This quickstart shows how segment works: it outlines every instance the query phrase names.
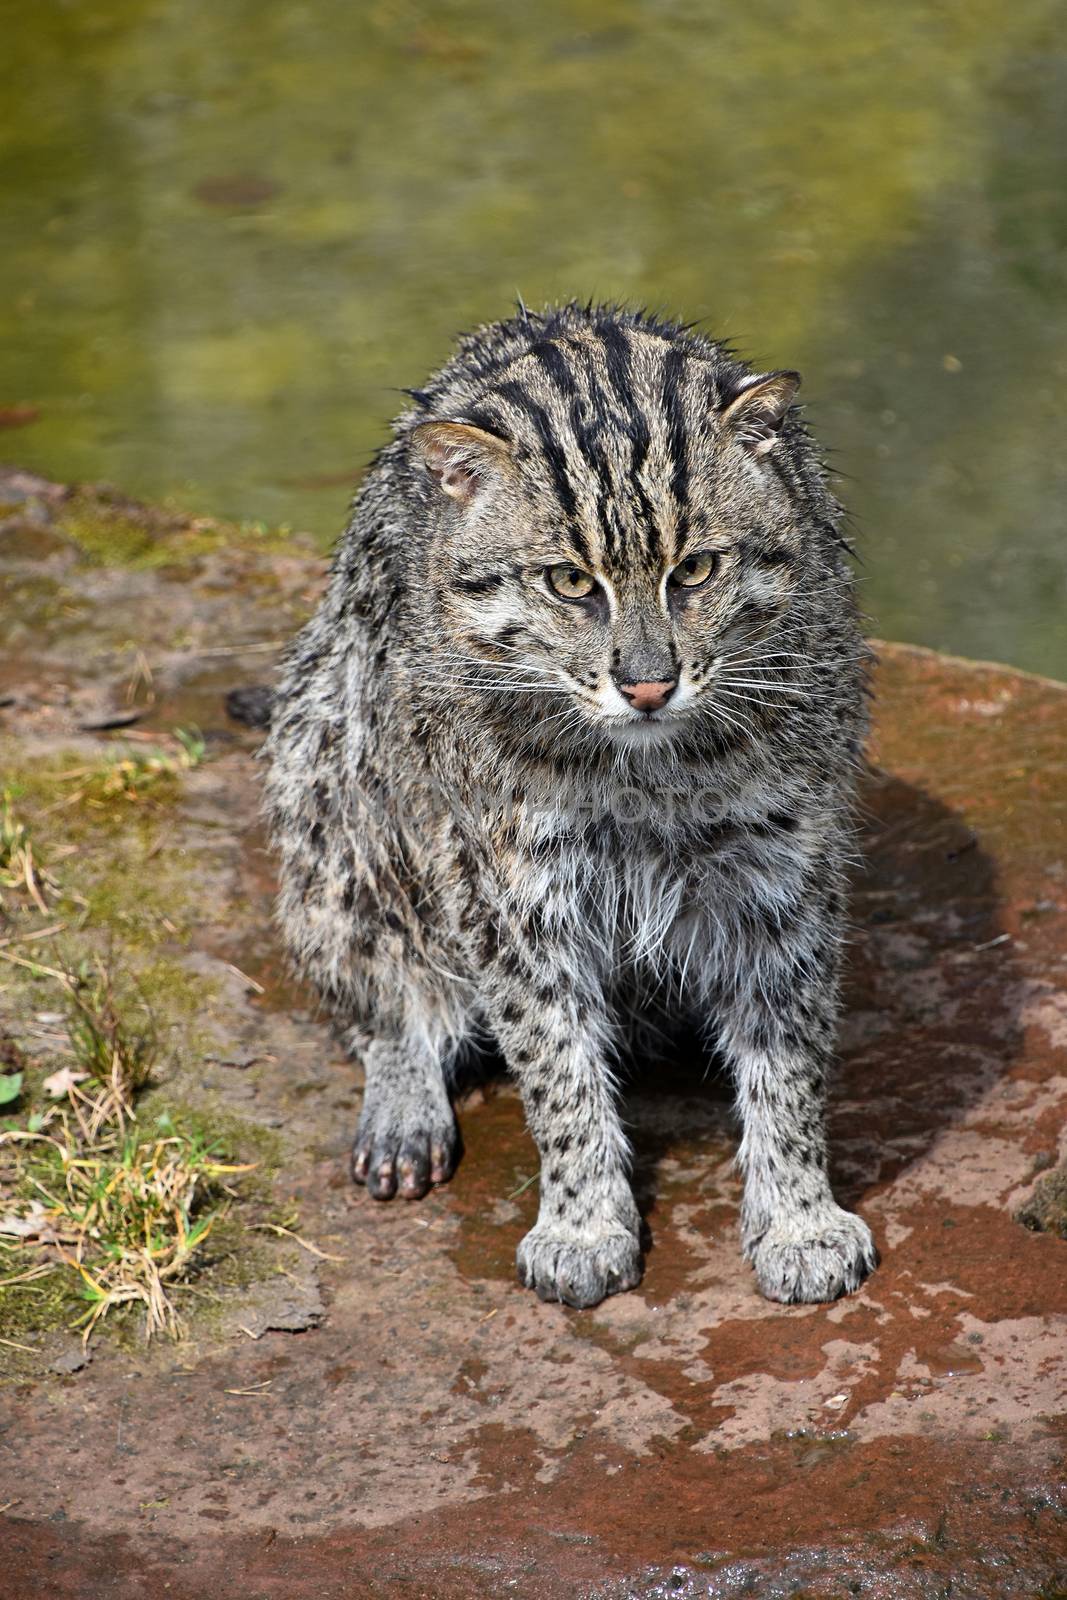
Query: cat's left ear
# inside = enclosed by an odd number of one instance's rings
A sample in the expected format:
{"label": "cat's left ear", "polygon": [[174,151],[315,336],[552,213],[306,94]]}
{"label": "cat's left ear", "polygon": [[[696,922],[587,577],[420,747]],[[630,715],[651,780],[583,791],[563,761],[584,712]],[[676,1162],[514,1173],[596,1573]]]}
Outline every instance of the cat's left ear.
{"label": "cat's left ear", "polygon": [[502,471],[510,457],[510,448],[505,441],[471,424],[455,422],[430,422],[415,426],[410,436],[416,454],[443,492],[461,504],[469,504],[483,487]]}
{"label": "cat's left ear", "polygon": [[800,386],[800,375],[794,371],[778,371],[746,379],[741,389],[720,411],[720,420],[723,427],[729,429],[750,454],[759,457],[767,454],[776,444],[784,420]]}

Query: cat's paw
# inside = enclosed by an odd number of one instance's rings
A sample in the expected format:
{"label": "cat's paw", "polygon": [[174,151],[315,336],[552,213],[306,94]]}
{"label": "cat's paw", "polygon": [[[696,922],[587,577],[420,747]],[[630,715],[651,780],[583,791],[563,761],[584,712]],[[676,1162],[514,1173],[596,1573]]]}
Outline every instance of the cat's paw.
{"label": "cat's paw", "polygon": [[456,1167],[460,1148],[458,1129],[451,1108],[418,1105],[398,1108],[386,1102],[366,1103],[351,1150],[351,1172],[354,1182],[365,1185],[373,1198],[384,1201],[398,1196],[409,1201],[423,1197],[433,1186],[447,1182]]}
{"label": "cat's paw", "polygon": [[860,1218],[831,1202],[814,1209],[775,1219],[749,1251],[760,1291],[769,1299],[785,1303],[830,1301],[857,1289],[878,1264],[878,1254],[869,1226]]}
{"label": "cat's paw", "polygon": [[559,1227],[538,1223],[520,1243],[517,1253],[517,1270],[520,1283],[534,1290],[543,1301],[558,1301],[576,1308],[586,1308],[596,1305],[606,1297],[635,1287],[641,1279],[643,1266],[638,1238],[634,1232],[617,1230],[607,1232],[592,1240],[579,1240]]}

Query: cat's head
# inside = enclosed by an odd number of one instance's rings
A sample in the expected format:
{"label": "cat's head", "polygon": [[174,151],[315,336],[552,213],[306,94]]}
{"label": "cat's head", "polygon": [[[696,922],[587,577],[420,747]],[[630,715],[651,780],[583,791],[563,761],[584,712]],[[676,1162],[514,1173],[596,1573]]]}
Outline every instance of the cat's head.
{"label": "cat's head", "polygon": [[748,375],[736,362],[719,366],[675,341],[616,328],[614,342],[572,336],[536,343],[450,417],[418,422],[407,435],[433,522],[428,578],[446,642],[437,667],[468,688],[498,696],[561,737],[571,729],[635,747],[666,740],[703,722],[721,730],[751,726],[753,705],[785,704],[792,651],[783,631],[806,567],[803,528],[818,475],[802,471],[811,449],[791,410],[799,380],[794,372]]}

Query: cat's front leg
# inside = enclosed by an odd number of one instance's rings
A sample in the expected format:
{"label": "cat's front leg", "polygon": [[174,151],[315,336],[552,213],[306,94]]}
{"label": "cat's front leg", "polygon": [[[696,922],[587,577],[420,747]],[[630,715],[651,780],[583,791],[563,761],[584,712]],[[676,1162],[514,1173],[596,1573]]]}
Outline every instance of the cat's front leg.
{"label": "cat's front leg", "polygon": [[743,1133],[739,1157],[743,1172],[742,1243],[763,1295],[780,1302],[820,1302],[856,1290],[877,1264],[878,1254],[868,1225],[836,1203],[829,1184],[824,1119],[825,1079],[830,1062],[836,1013],[836,978],[833,968],[832,941],[810,907],[794,928],[783,928],[753,956],[749,979],[728,994],[720,1019],[719,1043],[733,1069]]}
{"label": "cat's front leg", "polygon": [[760,1291],[769,1299],[788,1303],[829,1301],[857,1289],[878,1263],[878,1255],[868,1224],[836,1202],[830,1189],[822,1129],[822,1069],[807,1051],[779,1045],[766,1049],[751,1040],[733,1053],[744,1129],[740,1157],[744,1175],[742,1241],[745,1254],[752,1261]]}
{"label": "cat's front leg", "polygon": [[485,979],[486,1008],[495,1036],[519,1084],[529,1125],[541,1158],[540,1207],[536,1224],[518,1246],[517,1264],[520,1281],[544,1299],[588,1308],[608,1296],[634,1287],[641,1278],[640,1221],[628,1177],[629,1148],[619,1120],[608,1058],[607,1033],[602,996],[583,990],[563,964],[553,970],[542,949],[521,953],[511,950],[495,963]]}

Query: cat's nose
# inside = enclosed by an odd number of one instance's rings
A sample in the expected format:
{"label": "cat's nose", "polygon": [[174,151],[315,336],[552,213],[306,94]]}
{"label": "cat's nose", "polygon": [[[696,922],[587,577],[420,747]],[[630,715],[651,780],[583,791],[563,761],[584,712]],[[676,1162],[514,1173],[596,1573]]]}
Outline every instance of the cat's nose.
{"label": "cat's nose", "polygon": [[621,683],[617,686],[623,695],[636,710],[644,712],[651,712],[662,708],[675,690],[678,679],[639,682],[630,684]]}

